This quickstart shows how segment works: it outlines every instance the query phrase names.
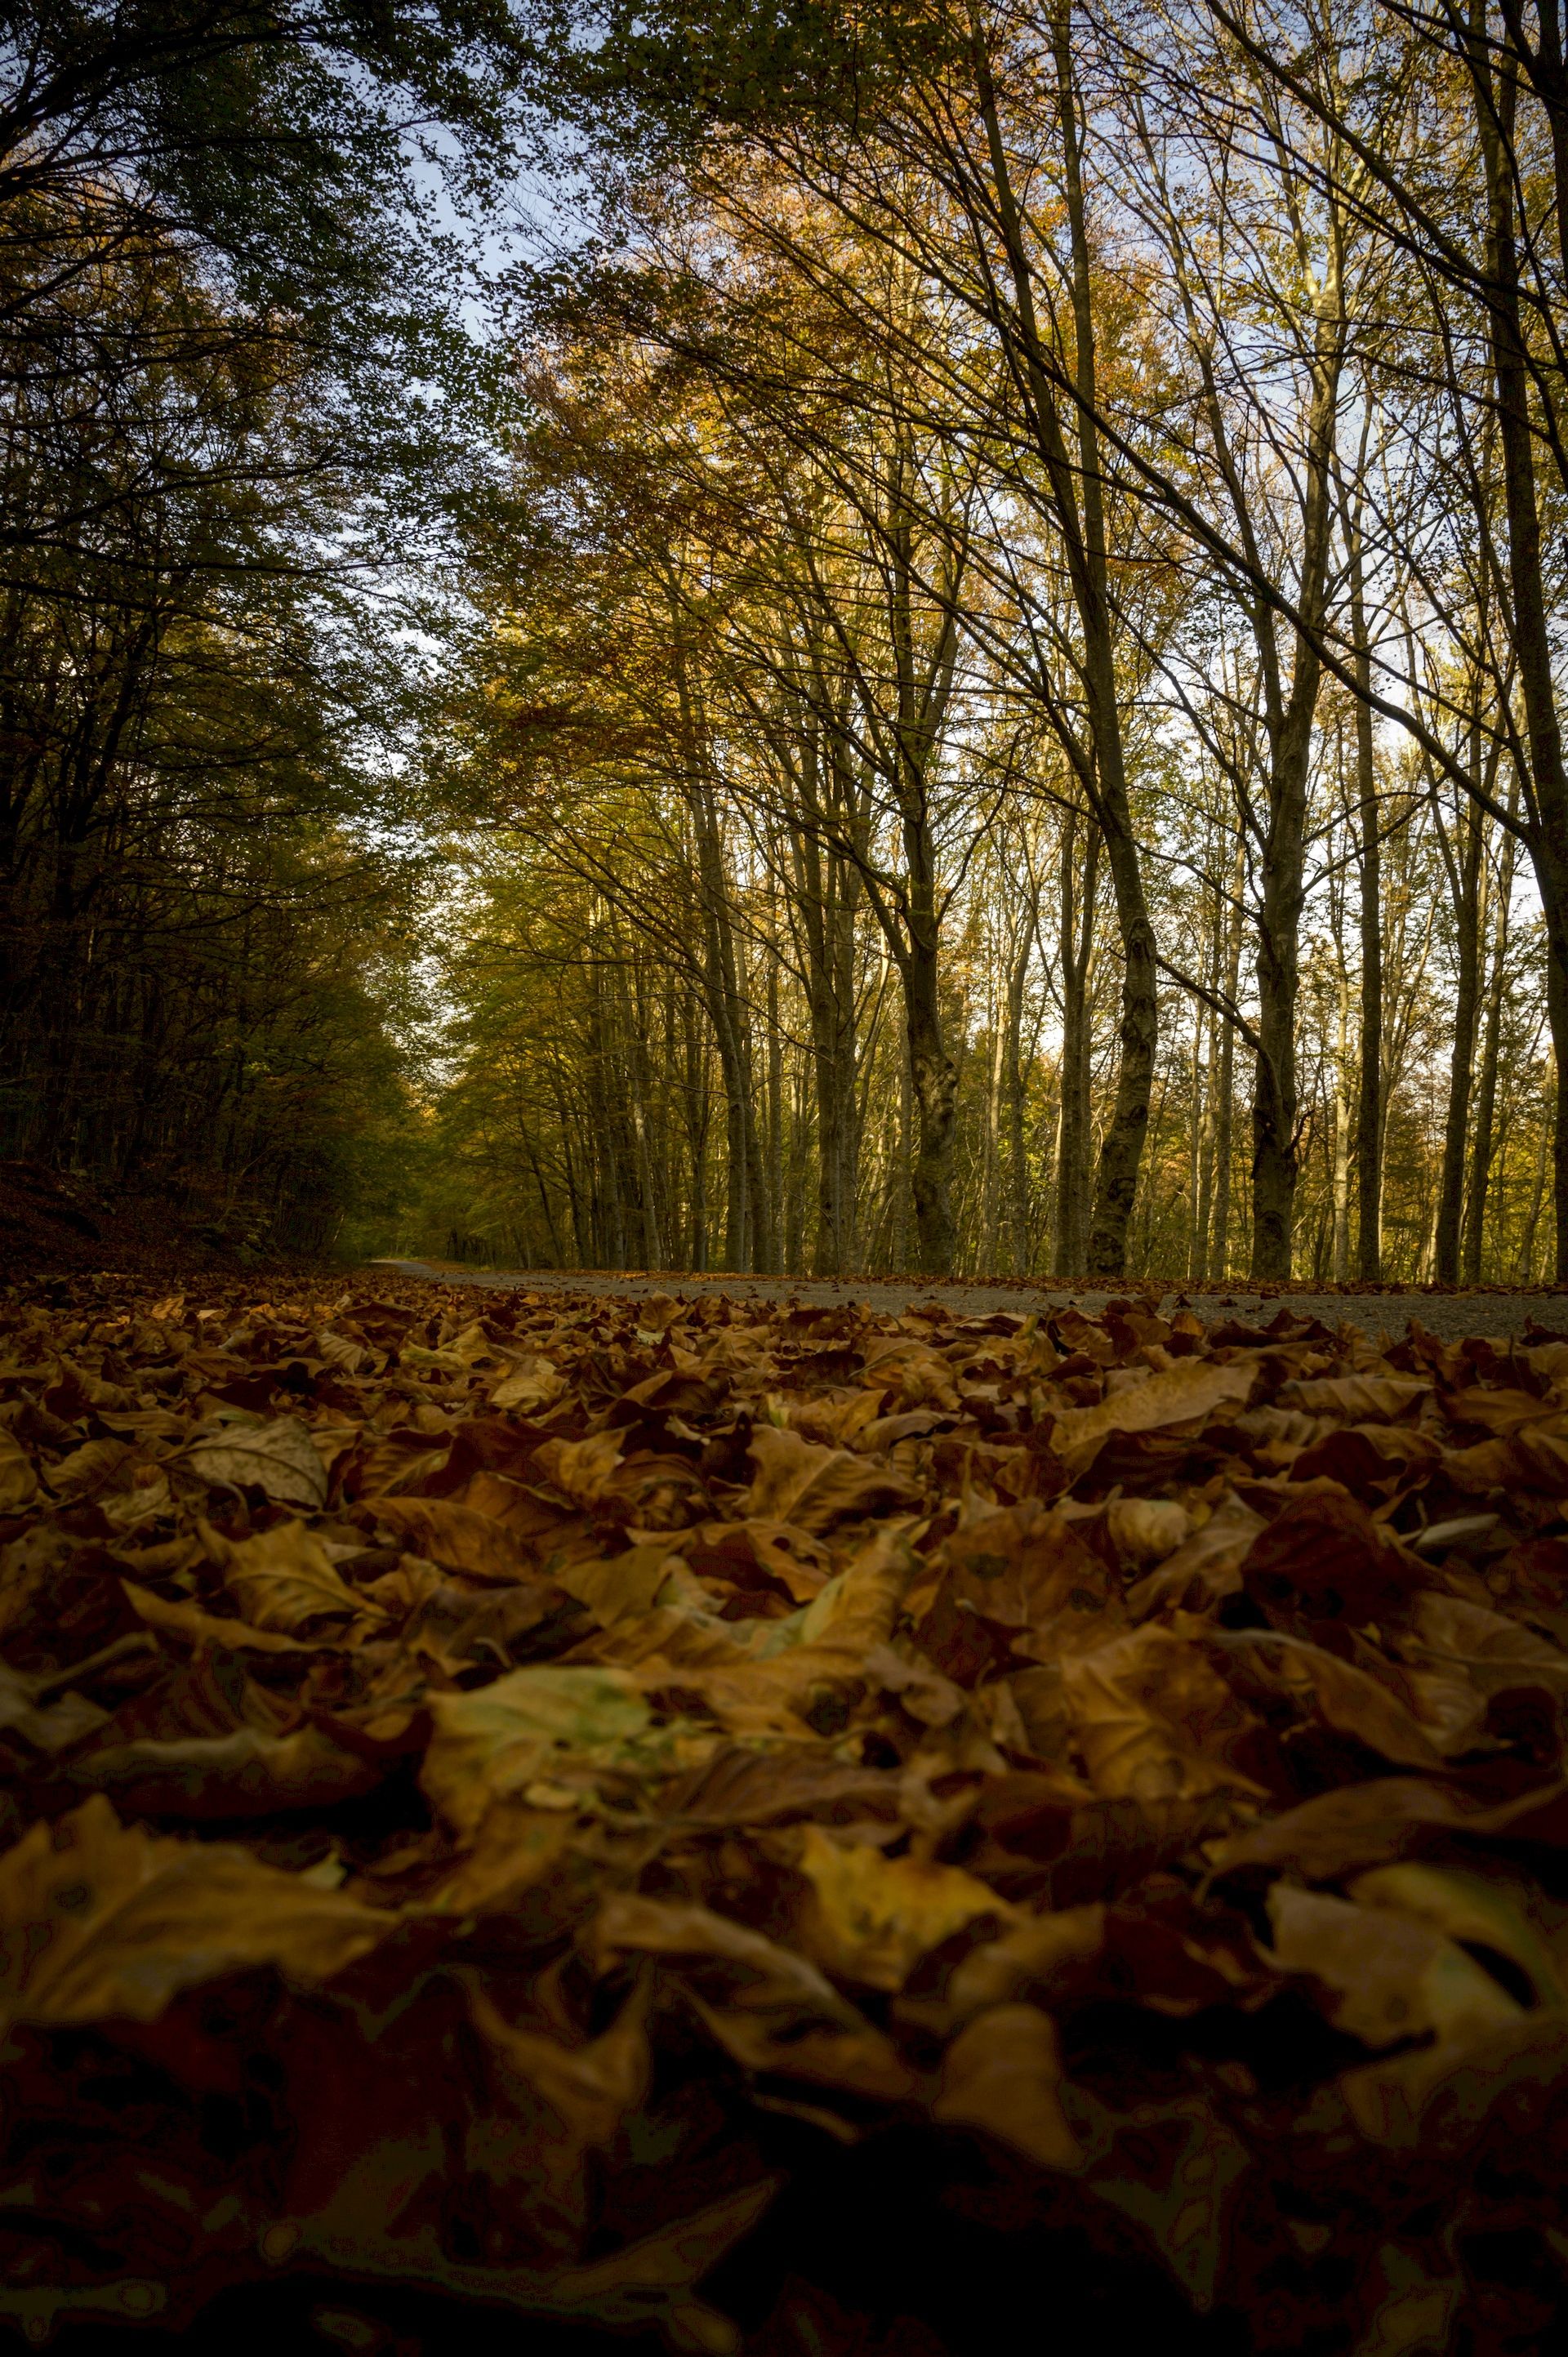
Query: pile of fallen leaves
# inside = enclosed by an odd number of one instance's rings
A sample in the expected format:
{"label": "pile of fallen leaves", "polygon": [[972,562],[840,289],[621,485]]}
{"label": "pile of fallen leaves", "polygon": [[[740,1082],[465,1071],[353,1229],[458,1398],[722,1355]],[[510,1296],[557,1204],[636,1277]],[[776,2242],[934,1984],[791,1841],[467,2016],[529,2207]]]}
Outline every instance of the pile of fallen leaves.
{"label": "pile of fallen leaves", "polygon": [[[62,2319],[179,2324],[232,2287],[299,2274],[663,2334],[676,2350],[737,2346],[720,2293],[772,2203],[846,2153],[922,2154],[972,2255],[990,2237],[1144,2283],[1267,2350],[1538,2349],[1568,2317],[1568,1338],[1374,1344],[1280,1310],[1266,1330],[1115,1305],[1101,1318],[525,1296],[467,1297],[395,1282],[257,1301],[221,1285],[131,1308],[85,1283],[0,1312],[1,2316],[40,2341]],[[745,2343],[768,2352],[871,2344],[805,2253]],[[883,2323],[890,2351],[941,2349],[927,2317]],[[338,2337],[377,2345],[350,2307]]]}

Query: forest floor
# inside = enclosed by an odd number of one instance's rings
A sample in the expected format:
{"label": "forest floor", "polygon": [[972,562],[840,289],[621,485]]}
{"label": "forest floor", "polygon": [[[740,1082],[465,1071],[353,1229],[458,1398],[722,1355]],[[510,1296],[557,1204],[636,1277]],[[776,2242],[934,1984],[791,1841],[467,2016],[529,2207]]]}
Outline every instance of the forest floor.
{"label": "forest floor", "polygon": [[865,1302],[877,1311],[897,1315],[917,1304],[938,1300],[956,1318],[1058,1309],[1070,1306],[1098,1317],[1112,1300],[1133,1297],[1156,1312],[1188,1304],[1207,1325],[1233,1318],[1264,1327],[1285,1302],[1294,1316],[1319,1318],[1332,1327],[1346,1319],[1378,1339],[1400,1339],[1412,1318],[1445,1341],[1475,1334],[1512,1338],[1538,1327],[1568,1329],[1568,1288],[1381,1288],[1356,1286],[1321,1287],[1298,1281],[1260,1288],[1240,1284],[1176,1285],[1141,1279],[1112,1288],[1078,1287],[1032,1279],[842,1278],[768,1277],[716,1273],[522,1270],[470,1266],[447,1261],[391,1260],[374,1264],[405,1277],[514,1292],[697,1300],[706,1296],[821,1307]]}
{"label": "forest floor", "polygon": [[1568,1337],[1558,1295],[1343,1295],[1211,1291],[1187,1308],[1053,1307],[1061,1287],[801,1283],[401,1266],[182,1277],[46,1274],[0,1300],[0,2011],[8,2092],[0,2145],[0,2342],[235,2357],[280,2347],[557,2357],[994,2357],[1047,2284],[1058,2337],[1157,2346],[1163,2357],[1454,2349],[1492,2357],[1568,2342]]}

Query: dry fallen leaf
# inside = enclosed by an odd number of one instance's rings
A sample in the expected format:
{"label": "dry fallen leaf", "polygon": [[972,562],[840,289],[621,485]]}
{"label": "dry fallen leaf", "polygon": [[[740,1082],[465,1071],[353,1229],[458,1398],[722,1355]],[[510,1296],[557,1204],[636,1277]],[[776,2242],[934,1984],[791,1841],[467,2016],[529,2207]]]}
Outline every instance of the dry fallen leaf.
{"label": "dry fallen leaf", "polygon": [[153,1838],[134,1825],[122,1825],[107,1801],[97,1794],[52,1825],[38,1824],[0,1859],[0,2010],[9,2021],[74,2025],[116,2018],[153,2021],[179,1990],[239,1969],[265,1964],[304,1982],[326,1979],[371,1948],[393,1927],[386,1916],[258,1863],[242,1850]]}

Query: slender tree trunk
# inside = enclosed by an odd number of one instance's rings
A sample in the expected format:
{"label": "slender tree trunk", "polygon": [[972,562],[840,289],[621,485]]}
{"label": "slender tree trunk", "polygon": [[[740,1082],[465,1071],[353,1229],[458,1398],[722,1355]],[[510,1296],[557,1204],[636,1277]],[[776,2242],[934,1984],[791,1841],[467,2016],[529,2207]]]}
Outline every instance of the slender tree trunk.
{"label": "slender tree trunk", "polygon": [[[1497,904],[1483,1047],[1478,1075],[1468,1199],[1461,1263],[1463,1282],[1475,1286],[1481,1281],[1487,1199],[1493,1154],[1501,1021],[1516,846],[1515,835],[1506,832],[1498,847]],[[1508,806],[1510,817],[1517,807],[1517,775],[1511,779]]]}
{"label": "slender tree trunk", "polygon": [[[1326,611],[1332,522],[1331,491],[1345,325],[1335,222],[1331,263],[1317,305],[1313,395],[1307,435],[1306,490],[1299,603],[1305,626],[1296,631],[1289,700],[1282,706],[1271,687],[1268,826],[1262,851],[1257,969],[1259,1012],[1253,1114],[1253,1195],[1252,1275],[1263,1280],[1289,1277],[1298,1168],[1296,1046],[1300,925],[1304,903],[1306,813],[1315,717],[1321,669],[1316,640]],[[1260,628],[1273,648],[1273,619],[1261,614]]]}
{"label": "slender tree trunk", "polygon": [[1361,539],[1358,527],[1351,547],[1351,605],[1353,647],[1358,694],[1356,709],[1357,784],[1360,846],[1359,873],[1360,1000],[1358,1113],[1358,1275],[1363,1283],[1380,1283],[1382,1271],[1383,1034],[1384,1030],[1381,885],[1381,823],[1377,791],[1370,692],[1370,660],[1363,598]]}
{"label": "slender tree trunk", "polygon": [[1036,913],[1032,908],[1007,978],[1004,1072],[1007,1148],[1007,1218],[1010,1273],[1018,1275],[1027,1275],[1029,1264],[1028,1185],[1026,1129],[1026,1081],[1022,1054],[1023,1006]]}
{"label": "slender tree trunk", "polygon": [[1350,1113],[1348,1082],[1349,1014],[1349,976],[1341,959],[1338,980],[1337,1054],[1335,1062],[1332,1271],[1335,1282],[1345,1283],[1348,1274],[1349,1216]]}
{"label": "slender tree trunk", "polygon": [[946,1275],[951,1272],[957,1237],[950,1200],[950,1177],[956,1101],[957,1071],[945,1045],[938,993],[938,974],[934,947],[915,942],[906,955],[903,976],[908,1065],[916,1127],[909,1175],[918,1268],[921,1274]]}
{"label": "slender tree trunk", "polygon": [[[1549,943],[1548,1004],[1556,1069],[1560,1074],[1568,1057],[1568,778],[1556,702],[1552,628],[1545,588],[1530,395],[1530,362],[1521,323],[1515,217],[1513,131],[1519,81],[1511,70],[1495,73],[1486,0],[1471,0],[1469,61],[1488,201],[1487,283],[1491,347],[1508,531],[1508,565],[1512,613],[1512,640],[1523,707],[1535,810],[1530,842]],[[1555,1275],[1568,1281],[1568,1091],[1556,1090],[1552,1163]]]}
{"label": "slender tree trunk", "polygon": [[1100,824],[1114,895],[1123,957],[1119,1063],[1115,1092],[1098,1161],[1087,1251],[1088,1273],[1112,1277],[1122,1274],[1147,1130],[1157,1042],[1158,1006],[1155,949],[1128,791],[1126,755],[1115,669],[1115,629],[1105,530],[1102,465],[1100,447],[1092,255],[1081,171],[1081,124],[1074,76],[1070,0],[1057,0],[1052,30],[1071,269],[1077,430],[1069,447],[1038,324],[1032,272],[987,60],[978,52],[978,88],[1014,309],[996,323],[1015,351],[1028,405],[1028,423],[1046,471],[1082,640],[1081,670],[1090,748],[1068,747]]}
{"label": "slender tree trunk", "polygon": [[[1216,1131],[1216,1193],[1210,1275],[1222,1281],[1230,1275],[1233,1151],[1235,1025],[1228,1016],[1221,1024]],[[1246,875],[1245,838],[1239,834],[1233,876],[1225,974],[1226,1004],[1234,1006],[1239,987]]]}
{"label": "slender tree trunk", "polygon": [[[1060,1078],[1061,1098],[1057,1187],[1056,1275],[1064,1278],[1080,1277],[1088,1268],[1090,1206],[1090,1038],[1091,976],[1100,836],[1091,823],[1076,811],[1069,812],[1064,828],[1061,855],[1059,957],[1063,999],[1063,1039]],[[1081,875],[1075,875],[1075,844],[1081,826],[1085,838]]]}
{"label": "slender tree trunk", "polygon": [[1206,1009],[1202,1000],[1195,1004],[1192,1041],[1189,1126],[1189,1218],[1187,1258],[1188,1277],[1198,1279],[1207,1250],[1207,1204],[1205,1200],[1204,1142],[1209,1118],[1208,1092],[1203,1057]]}
{"label": "slender tree trunk", "polygon": [[1434,1252],[1436,1282],[1449,1286],[1459,1283],[1461,1231],[1464,1204],[1466,1139],[1479,1012],[1481,952],[1479,889],[1485,824],[1480,808],[1472,802],[1465,806],[1458,852],[1447,859],[1455,905],[1457,963],[1454,1008],[1454,1030]]}

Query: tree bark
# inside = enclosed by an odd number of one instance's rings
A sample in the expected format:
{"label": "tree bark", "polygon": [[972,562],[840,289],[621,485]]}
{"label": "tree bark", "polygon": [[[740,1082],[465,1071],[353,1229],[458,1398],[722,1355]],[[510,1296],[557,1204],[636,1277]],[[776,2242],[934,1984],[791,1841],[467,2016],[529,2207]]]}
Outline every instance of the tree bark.
{"label": "tree bark", "polygon": [[1478,1023],[1480,987],[1480,920],[1479,893],[1485,819],[1477,803],[1467,802],[1461,815],[1461,838],[1455,852],[1443,837],[1443,849],[1455,906],[1456,960],[1453,1039],[1434,1251],[1435,1278],[1440,1285],[1459,1283],[1461,1231],[1464,1207],[1466,1138]]}
{"label": "tree bark", "polygon": [[[1061,1103],[1057,1178],[1057,1228],[1054,1254],[1055,1274],[1067,1280],[1087,1273],[1090,1222],[1090,980],[1094,946],[1095,903],[1100,845],[1097,830],[1085,815],[1069,809],[1064,824],[1060,865],[1058,955],[1062,977],[1063,1039],[1060,1075]],[[1075,843],[1080,825],[1086,836],[1080,878],[1075,878]]]}
{"label": "tree bark", "polygon": [[[1070,258],[1074,341],[1073,388],[1077,415],[1076,449],[1069,447],[1036,315],[1033,278],[988,62],[979,50],[977,82],[1000,229],[1012,291],[1012,317],[999,311],[995,326],[1012,348],[1030,432],[1045,470],[1080,633],[1079,673],[1088,722],[1089,751],[1069,734],[1063,740],[1101,827],[1115,899],[1123,957],[1118,1082],[1098,1161],[1087,1248],[1088,1274],[1115,1277],[1124,1272],[1130,1225],[1148,1128],[1158,1023],[1156,954],[1129,799],[1124,741],[1115,670],[1115,634],[1105,533],[1103,470],[1098,425],[1097,362],[1090,248],[1081,168],[1079,118],[1071,50],[1070,0],[1058,0],[1052,28]],[[1062,726],[1054,699],[1048,710],[1054,726]]]}
{"label": "tree bark", "polygon": [[[1477,1286],[1481,1280],[1495,1128],[1501,1016],[1508,950],[1516,846],[1515,835],[1505,832],[1498,846],[1496,914],[1483,1046],[1478,1074],[1468,1198],[1461,1259],[1463,1283]],[[1517,773],[1510,780],[1509,811],[1511,817],[1517,806]]]}

